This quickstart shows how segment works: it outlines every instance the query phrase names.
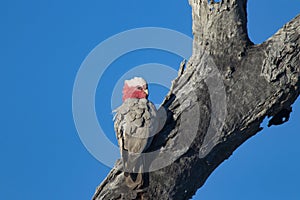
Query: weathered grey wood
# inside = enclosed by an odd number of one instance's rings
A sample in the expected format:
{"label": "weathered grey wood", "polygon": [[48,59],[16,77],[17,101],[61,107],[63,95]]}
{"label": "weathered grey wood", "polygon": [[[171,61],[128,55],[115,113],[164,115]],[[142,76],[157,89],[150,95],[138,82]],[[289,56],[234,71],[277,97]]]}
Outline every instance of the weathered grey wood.
{"label": "weathered grey wood", "polygon": [[[288,120],[291,106],[299,95],[300,57],[300,14],[288,23],[273,36],[262,44],[255,45],[248,39],[247,28],[246,0],[224,0],[219,3],[205,0],[189,0],[193,10],[193,26],[194,40],[193,55],[187,63],[184,71],[182,66],[177,78],[173,82],[172,87],[162,106],[167,109],[168,114],[167,123],[161,132],[154,139],[151,149],[173,149],[182,134],[183,128],[189,129],[189,125],[194,125],[199,121],[195,138],[187,151],[182,155],[178,152],[174,152],[175,156],[181,156],[174,163],[162,169],[149,173],[149,186],[141,193],[128,190],[124,185],[124,181],[119,160],[115,166],[97,189],[93,199],[97,200],[106,199],[158,199],[163,200],[172,199],[179,200],[190,199],[203,184],[216,167],[229,157],[236,148],[249,138],[263,129],[259,126],[265,117],[273,117],[268,125],[278,125]],[[209,131],[212,118],[213,102],[209,95],[213,92],[217,93],[221,91],[210,91],[206,77],[212,72],[210,66],[216,66],[220,78],[224,84],[226,116],[223,126],[212,127],[213,136],[209,138],[208,143],[205,139]],[[213,124],[223,123],[216,119]],[[188,121],[184,118],[189,115]]]}

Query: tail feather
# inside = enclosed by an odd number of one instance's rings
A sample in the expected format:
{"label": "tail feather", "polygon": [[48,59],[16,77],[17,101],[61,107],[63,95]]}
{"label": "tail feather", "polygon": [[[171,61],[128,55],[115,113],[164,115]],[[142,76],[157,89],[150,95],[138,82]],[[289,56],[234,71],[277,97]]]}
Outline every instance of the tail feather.
{"label": "tail feather", "polygon": [[134,190],[138,189],[142,189],[144,185],[144,165],[143,158],[137,155],[131,154],[127,152],[126,153],[125,155],[123,152],[123,163],[125,180],[126,184],[129,188]]}

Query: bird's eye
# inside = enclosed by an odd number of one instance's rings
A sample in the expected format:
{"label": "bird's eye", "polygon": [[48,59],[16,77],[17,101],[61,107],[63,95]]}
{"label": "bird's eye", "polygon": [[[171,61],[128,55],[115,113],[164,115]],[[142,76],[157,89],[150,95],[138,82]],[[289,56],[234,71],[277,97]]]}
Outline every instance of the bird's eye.
{"label": "bird's eye", "polygon": [[138,90],[142,90],[143,88],[140,86],[137,87]]}

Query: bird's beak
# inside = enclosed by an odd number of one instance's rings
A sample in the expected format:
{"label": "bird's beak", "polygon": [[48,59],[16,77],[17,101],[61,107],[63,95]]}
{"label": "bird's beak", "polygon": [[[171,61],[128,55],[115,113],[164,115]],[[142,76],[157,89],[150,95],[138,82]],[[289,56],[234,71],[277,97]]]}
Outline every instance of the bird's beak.
{"label": "bird's beak", "polygon": [[149,92],[148,89],[144,89],[145,94],[148,96]]}

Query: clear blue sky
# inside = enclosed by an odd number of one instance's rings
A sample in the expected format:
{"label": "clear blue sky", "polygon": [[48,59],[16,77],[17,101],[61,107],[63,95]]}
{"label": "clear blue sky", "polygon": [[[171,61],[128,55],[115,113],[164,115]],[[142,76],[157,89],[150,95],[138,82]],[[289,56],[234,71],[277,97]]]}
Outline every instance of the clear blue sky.
{"label": "clear blue sky", "polygon": [[[30,200],[58,200],[62,199],[79,200],[91,198],[97,185],[102,181],[110,169],[102,164],[89,153],[80,140],[73,122],[72,109],[72,90],[76,74],[82,62],[92,49],[110,36],[129,29],[148,26],[163,27],[175,30],[191,36],[191,10],[187,0],[117,1],[86,1],[30,0],[26,1],[13,0],[0,2],[0,20],[1,24],[0,39],[1,71],[0,75],[1,99],[0,168],[0,199],[7,200],[21,199]],[[216,200],[237,200],[268,199],[277,200],[288,199],[295,200],[300,199],[299,183],[300,177],[300,136],[299,132],[300,104],[299,100],[294,104],[291,120],[283,126],[267,128],[241,146],[232,156],[217,169],[193,199]],[[300,2],[296,0],[285,1],[281,0],[268,1],[250,0],[248,8],[249,12],[249,31],[251,39],[256,43],[260,43],[272,35],[287,22],[300,13]],[[145,50],[124,56],[114,63],[103,80],[98,84],[108,85],[107,89],[97,90],[96,103],[98,117],[110,139],[115,143],[109,107],[100,103],[104,96],[111,96],[110,91],[114,81],[133,66],[151,62],[163,63],[177,69],[181,58],[158,51]],[[153,85],[150,98],[157,103],[163,98],[166,89]]]}

